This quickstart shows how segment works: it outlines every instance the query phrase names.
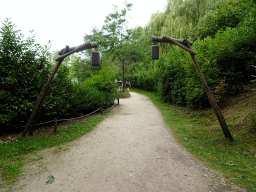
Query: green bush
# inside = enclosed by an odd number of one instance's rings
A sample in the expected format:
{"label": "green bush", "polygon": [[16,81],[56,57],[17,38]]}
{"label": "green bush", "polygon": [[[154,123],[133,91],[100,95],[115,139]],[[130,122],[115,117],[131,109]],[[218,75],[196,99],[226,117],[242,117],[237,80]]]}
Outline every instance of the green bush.
{"label": "green bush", "polygon": [[[216,48],[216,44],[213,44],[213,40],[210,38],[206,38],[204,41],[200,40],[194,42],[192,49],[197,52],[196,56],[195,56],[209,87],[214,91],[214,89],[218,84],[221,80],[219,76],[221,70],[217,64],[216,57],[218,50],[218,45]],[[186,88],[187,92],[186,97],[188,106],[198,108],[204,108],[210,106],[210,104],[206,95],[199,75],[191,58],[189,54],[186,54],[186,63],[184,66],[187,75],[186,82]]]}
{"label": "green bush", "polygon": [[133,63],[131,67],[128,69],[127,78],[131,81],[132,87],[135,87],[140,89],[144,89],[150,91],[155,91],[157,86],[157,82],[155,62],[153,61],[149,61],[151,62],[144,61],[146,62],[141,62]]}
{"label": "green bush", "polygon": [[97,75],[93,74],[92,73],[91,78],[87,79],[84,83],[84,86],[89,87],[94,87],[100,94],[96,95],[99,97],[95,97],[95,101],[96,101],[98,106],[106,106],[113,102],[114,98],[118,97],[117,96],[117,91],[115,81],[115,72],[108,67],[104,67],[103,65],[102,70],[99,71]]}
{"label": "green bush", "polygon": [[[43,115],[41,118],[45,117],[46,118],[59,118],[64,116],[68,113],[68,109],[72,108],[71,107],[70,99],[70,95],[73,90],[72,89],[75,83],[73,84],[71,83],[71,79],[67,76],[69,76],[69,70],[67,65],[63,62],[59,68],[58,71],[52,81],[50,89],[43,106]],[[53,70],[53,67],[55,67],[55,65],[53,65],[51,70]]]}
{"label": "green bush", "polygon": [[184,51],[178,47],[172,47],[170,51],[166,54],[163,54],[158,62],[159,67],[161,68],[160,70],[158,84],[158,92],[160,95],[162,100],[166,102],[168,102],[172,104],[182,105],[186,105],[186,86],[185,88],[186,82],[186,73],[183,66],[184,60]]}
{"label": "green bush", "polygon": [[46,82],[47,78],[49,75],[49,63],[47,59],[47,46],[44,47],[34,43],[34,35],[25,39],[24,35],[19,30],[15,30],[15,25],[8,19],[1,23],[3,24],[0,30],[0,82],[1,86],[0,95],[0,127],[10,127],[26,120],[33,109],[35,103],[39,92],[43,83]]}
{"label": "green bush", "polygon": [[89,78],[82,83],[71,83],[71,81],[68,77],[69,73],[67,65],[62,65],[59,70],[54,79],[52,83],[51,89],[44,107],[45,107],[45,112],[44,114],[45,118],[51,118],[55,117],[60,118],[68,116],[74,117],[86,114],[101,107],[106,107],[116,98],[117,94],[116,86],[114,82],[114,73],[107,67],[102,67],[102,70],[99,71],[98,74],[91,74]]}
{"label": "green bush", "polygon": [[[244,90],[245,85],[247,85],[253,80],[253,76],[255,76],[255,71],[253,67],[256,61],[255,36],[256,32],[255,27],[256,10],[254,7],[246,18],[244,22],[240,23],[237,28],[226,28],[226,32],[218,32],[215,36],[215,38],[208,37],[203,40],[197,40],[192,47],[198,54],[196,56],[202,71],[208,84],[211,88],[218,102],[223,102],[228,98],[236,95]],[[186,96],[189,106],[202,107],[209,105],[207,98],[198,75],[194,69],[194,65],[191,60],[185,67],[187,75],[187,96]]]}
{"label": "green bush", "polygon": [[75,116],[79,116],[79,115],[88,113],[100,107],[101,105],[101,103],[99,101],[103,95],[104,94],[95,88],[96,87],[84,86],[83,84],[77,83],[72,83],[72,85],[68,90],[69,98],[69,102],[70,106],[67,110],[68,115]]}
{"label": "green bush", "polygon": [[[42,87],[47,81],[56,64],[48,50],[47,46],[44,47],[34,43],[34,35],[25,39],[19,30],[15,30],[15,26],[8,18],[3,23],[0,32],[0,82],[1,86],[0,95],[0,126],[7,132],[11,128],[13,129],[20,126],[25,125],[30,116]],[[108,106],[117,96],[117,90],[114,82],[115,78],[115,74],[110,68],[102,66],[102,70],[94,71],[90,78],[83,83],[72,83],[70,77],[70,70],[67,64],[70,58],[66,58],[61,65],[58,71],[52,81],[51,86],[44,103],[41,113],[39,121],[45,121],[49,119],[73,116],[78,116],[92,111],[100,107]]]}
{"label": "green bush", "polygon": [[229,0],[231,1],[224,1],[220,3],[217,7],[217,9],[212,11],[212,13],[205,19],[205,23],[203,24],[199,30],[199,32],[198,36],[202,39],[203,39],[209,36],[209,37],[214,38],[216,33],[219,32],[217,31],[224,32],[228,26],[229,29],[230,28],[236,28],[240,22],[242,22],[253,4],[253,0],[241,0],[235,1]]}

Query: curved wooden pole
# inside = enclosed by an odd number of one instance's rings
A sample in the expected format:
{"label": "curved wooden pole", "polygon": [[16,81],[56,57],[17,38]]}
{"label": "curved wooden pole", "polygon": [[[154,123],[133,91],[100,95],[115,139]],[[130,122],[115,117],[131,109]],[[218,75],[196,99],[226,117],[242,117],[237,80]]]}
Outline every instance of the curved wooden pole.
{"label": "curved wooden pole", "polygon": [[59,52],[60,57],[59,57],[55,60],[58,61],[47,82],[42,88],[39,95],[38,99],[35,105],[30,117],[28,121],[25,129],[22,133],[22,137],[25,137],[29,131],[29,135],[33,135],[35,125],[37,120],[39,116],[40,111],[43,105],[45,99],[50,88],[52,79],[53,79],[65,57],[66,57],[76,52],[82,51],[88,49],[96,48],[100,45],[96,42],[93,43],[87,42],[79,46],[73,47],[70,50],[69,46],[67,46]]}
{"label": "curved wooden pole", "polygon": [[192,42],[186,39],[182,40],[172,38],[165,35],[166,36],[161,37],[153,36],[151,38],[152,41],[156,42],[165,43],[169,43],[174,44],[180,47],[189,52],[194,63],[196,69],[199,75],[210,103],[213,108],[219,122],[221,126],[223,132],[226,138],[227,138],[231,141],[233,141],[233,138],[229,130],[224,117],[220,109],[214,96],[211,91],[210,86],[209,88],[206,81],[195,57],[196,53],[196,52],[191,49]]}

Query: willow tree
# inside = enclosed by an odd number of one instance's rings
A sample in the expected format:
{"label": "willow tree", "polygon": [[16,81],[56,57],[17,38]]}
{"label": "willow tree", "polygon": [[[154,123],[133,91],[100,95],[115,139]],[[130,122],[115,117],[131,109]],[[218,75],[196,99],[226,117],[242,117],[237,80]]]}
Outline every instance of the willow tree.
{"label": "willow tree", "polygon": [[184,39],[186,38],[194,40],[198,30],[209,14],[211,14],[211,11],[215,9],[218,4],[225,0],[185,0],[187,1],[179,0],[169,0],[165,10],[166,11],[162,13],[158,12],[152,15],[150,21],[148,25],[150,26],[150,30],[152,34],[162,36],[167,34],[175,38]]}

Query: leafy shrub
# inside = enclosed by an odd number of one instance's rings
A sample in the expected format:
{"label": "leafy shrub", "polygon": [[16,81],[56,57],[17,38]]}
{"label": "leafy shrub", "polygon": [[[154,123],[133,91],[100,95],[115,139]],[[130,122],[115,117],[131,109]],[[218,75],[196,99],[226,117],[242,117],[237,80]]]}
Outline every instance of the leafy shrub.
{"label": "leafy shrub", "polygon": [[201,39],[203,39],[209,36],[209,37],[214,38],[215,34],[219,31],[222,32],[226,30],[226,28],[236,28],[240,22],[242,22],[253,4],[253,0],[239,0],[237,1],[224,1],[220,3],[219,4],[216,10],[212,11],[212,12],[208,17],[203,25],[199,31],[199,34],[198,34]]}
{"label": "leafy shrub", "polygon": [[89,78],[82,83],[71,83],[69,76],[68,78],[69,72],[68,67],[64,64],[60,67],[58,72],[53,80],[50,92],[44,106],[45,109],[44,114],[44,118],[51,118],[55,117],[59,118],[66,117],[74,117],[86,114],[100,107],[104,107],[109,105],[117,95],[116,85],[114,83],[114,74],[108,67],[104,67],[96,74],[90,74],[91,78]]}
{"label": "leafy shrub", "polygon": [[25,39],[24,35],[18,30],[15,30],[15,25],[8,19],[1,23],[3,24],[0,30],[0,78],[1,89],[0,92],[0,127],[10,127],[11,125],[15,125],[27,119],[33,108],[42,85],[46,81],[49,74],[49,63],[47,59],[47,46],[43,47],[34,43],[34,35]]}
{"label": "leafy shrub", "polygon": [[113,99],[117,97],[117,90],[116,85],[114,81],[115,79],[115,75],[114,71],[107,67],[102,67],[102,68],[97,75],[93,74],[91,76],[91,78],[90,78],[84,82],[84,86],[89,87],[93,87],[97,89],[100,93],[101,94],[97,95],[101,97],[95,97],[98,106],[105,106],[109,104],[113,101]]}
{"label": "leafy shrub", "polygon": [[[255,22],[252,18],[256,17],[251,13],[245,20],[245,22],[241,23],[238,28],[226,28],[226,31],[222,33],[218,32],[214,38],[207,37],[203,40],[194,41],[193,49],[198,53],[196,57],[208,84],[211,88],[216,97],[219,102],[224,102],[226,98],[233,96],[244,90],[244,86],[250,83],[255,73],[253,66],[256,57],[255,52],[255,44],[249,42],[254,41],[253,34],[255,37]],[[192,68],[194,68],[194,63],[190,62],[185,67],[187,74],[187,98],[189,106],[207,106],[207,99],[202,86],[196,82],[200,82],[198,75]]]}
{"label": "leafy shrub", "polygon": [[151,67],[151,63],[137,62],[138,63],[133,63],[129,69],[126,75],[129,80],[131,81],[132,87],[134,87],[151,91],[155,88],[154,87],[155,83],[154,82],[153,71]]}
{"label": "leafy shrub", "polygon": [[[0,81],[1,86],[0,95],[0,127],[6,132],[11,130],[6,128],[13,128],[25,125],[30,116],[42,87],[46,82],[56,64],[51,55],[48,51],[47,46],[44,47],[34,43],[34,36],[25,39],[19,30],[15,30],[15,26],[8,18],[3,23],[0,32],[0,74],[1,72]],[[76,116],[90,112],[95,109],[100,107],[109,105],[117,95],[117,90],[114,81],[115,74],[109,68],[105,67],[96,74],[92,74],[90,79],[86,80],[83,84],[71,83],[69,68],[67,64],[68,58],[66,58],[60,67],[53,80],[42,109],[39,121],[51,120],[55,117],[59,118],[69,116]]]}
{"label": "leafy shrub", "polygon": [[183,66],[184,58],[184,51],[177,47],[173,47],[168,53],[169,54],[165,54],[161,57],[164,58],[158,61],[162,72],[159,75],[158,88],[158,92],[160,95],[163,101],[179,105],[186,105],[186,91],[185,87],[186,79],[186,73]]}
{"label": "leafy shrub", "polygon": [[[54,117],[59,118],[65,116],[66,113],[67,115],[67,110],[71,108],[70,97],[69,99],[72,89],[72,88],[75,84],[76,83],[72,84],[71,79],[67,76],[69,76],[69,72],[68,68],[65,64],[64,61],[59,68],[52,81],[50,89],[43,106],[44,115],[40,118],[50,118],[52,119]],[[56,66],[52,65],[52,70]]]}
{"label": "leafy shrub", "polygon": [[[216,60],[216,52],[214,51],[217,51],[218,47],[215,47],[211,40],[213,40],[211,38],[207,38],[203,41],[199,41],[194,42],[192,49],[194,49],[197,53],[195,57],[197,57],[196,58],[208,85],[210,87],[214,90],[215,86],[219,83],[220,79],[219,76],[220,72],[220,68],[218,68]],[[207,107],[211,105],[210,104],[206,95],[199,75],[198,74],[194,64],[189,54],[186,54],[186,62],[184,66],[187,75],[186,84],[186,88],[187,92],[186,97],[188,106],[192,107],[201,108]]]}
{"label": "leafy shrub", "polygon": [[91,111],[100,107],[102,103],[99,102],[104,95],[102,95],[104,94],[95,88],[96,87],[85,86],[82,84],[76,83],[72,83],[72,85],[68,90],[69,98],[69,102],[70,106],[67,110],[67,113],[72,116],[77,116],[81,114],[85,114],[91,112]]}

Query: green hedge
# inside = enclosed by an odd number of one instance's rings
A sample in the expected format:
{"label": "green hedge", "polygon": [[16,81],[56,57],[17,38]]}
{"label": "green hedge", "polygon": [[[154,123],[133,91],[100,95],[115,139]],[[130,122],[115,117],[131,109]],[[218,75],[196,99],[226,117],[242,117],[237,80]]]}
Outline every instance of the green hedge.
{"label": "green hedge", "polygon": [[0,30],[0,82],[1,86],[0,93],[0,127],[7,126],[17,125],[17,123],[24,120],[32,110],[39,92],[43,83],[46,81],[50,73],[49,68],[50,66],[46,56],[47,48],[34,43],[34,35],[25,39],[24,35],[21,34],[19,30],[15,30],[15,25],[8,19],[1,23],[3,24]]}

